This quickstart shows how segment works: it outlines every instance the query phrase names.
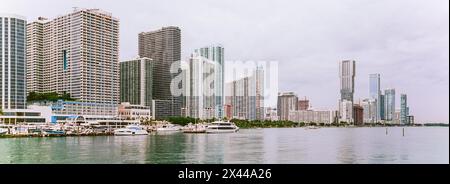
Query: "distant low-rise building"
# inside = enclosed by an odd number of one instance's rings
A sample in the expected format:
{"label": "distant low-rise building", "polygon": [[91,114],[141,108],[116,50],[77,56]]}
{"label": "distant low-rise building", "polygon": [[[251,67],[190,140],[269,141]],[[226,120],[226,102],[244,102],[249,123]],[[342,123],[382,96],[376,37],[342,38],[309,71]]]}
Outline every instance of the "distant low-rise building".
{"label": "distant low-rise building", "polygon": [[141,121],[148,120],[152,119],[150,108],[149,106],[139,105],[135,105],[128,103],[121,103],[119,106],[119,116],[121,119],[134,120],[139,120]]}
{"label": "distant low-rise building", "polygon": [[324,110],[299,110],[295,111],[290,111],[289,116],[289,120],[295,122],[314,123],[320,123],[329,124],[333,123],[337,114],[336,111]]}
{"label": "distant low-rise building", "polygon": [[50,107],[40,106],[28,106],[28,109],[7,109],[3,110],[3,115],[0,115],[0,124],[30,124],[43,123],[47,123],[51,121],[51,109]]}
{"label": "distant low-rise building", "polygon": [[389,122],[396,124],[400,124],[401,122],[400,123],[401,119],[401,114],[400,109],[396,109],[393,114],[393,117],[391,121]]}

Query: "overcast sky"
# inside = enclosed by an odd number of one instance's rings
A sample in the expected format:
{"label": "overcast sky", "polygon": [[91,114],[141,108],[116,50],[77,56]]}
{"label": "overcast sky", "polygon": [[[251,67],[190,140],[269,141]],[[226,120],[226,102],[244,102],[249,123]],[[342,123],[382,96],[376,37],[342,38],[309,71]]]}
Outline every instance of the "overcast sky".
{"label": "overcast sky", "polygon": [[416,121],[441,122],[449,122],[449,0],[443,0],[309,0],[273,0],[269,1],[263,0],[182,0],[146,1],[130,0],[123,1],[95,0],[1,0],[0,12],[20,14],[27,17],[29,21],[36,20],[38,16],[52,18],[72,12],[72,7],[97,8],[110,12],[120,20],[120,60],[134,58],[137,54],[137,36],[139,32],[154,30],[164,26],[179,26],[182,31],[182,58],[186,58],[195,48],[216,43],[222,44],[225,48],[225,60],[279,61],[279,91],[295,91],[300,97],[307,96],[310,100],[313,107],[323,109],[336,109],[339,96],[338,64],[341,59],[356,59],[356,85],[355,99],[362,99],[368,97],[368,89],[369,73],[381,73],[381,88],[396,88],[397,108],[400,108],[400,93],[407,93],[411,114],[415,115]]}

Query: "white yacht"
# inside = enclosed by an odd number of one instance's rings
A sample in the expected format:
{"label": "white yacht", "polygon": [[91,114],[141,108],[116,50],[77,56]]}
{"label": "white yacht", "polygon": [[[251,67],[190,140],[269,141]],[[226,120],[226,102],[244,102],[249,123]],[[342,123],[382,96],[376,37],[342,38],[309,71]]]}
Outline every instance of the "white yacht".
{"label": "white yacht", "polygon": [[180,131],[181,129],[181,127],[180,126],[169,123],[165,123],[163,124],[159,124],[157,125],[155,130],[158,132],[167,132]]}
{"label": "white yacht", "polygon": [[206,133],[206,128],[207,126],[203,124],[191,124],[191,123],[182,128],[183,133]]}
{"label": "white yacht", "polygon": [[114,135],[120,135],[118,136],[129,135],[148,135],[148,132],[142,127],[138,125],[129,125],[124,128],[122,128],[114,130]]}
{"label": "white yacht", "polygon": [[206,126],[206,133],[233,133],[238,131],[240,129],[234,123],[227,121],[227,122],[220,120],[219,121],[215,121]]}

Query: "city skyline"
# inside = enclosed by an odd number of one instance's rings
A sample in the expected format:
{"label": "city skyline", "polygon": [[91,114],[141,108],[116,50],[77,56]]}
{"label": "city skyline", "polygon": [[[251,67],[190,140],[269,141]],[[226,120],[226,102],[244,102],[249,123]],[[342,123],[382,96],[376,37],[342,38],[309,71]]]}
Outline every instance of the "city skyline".
{"label": "city skyline", "polygon": [[[406,3],[398,2],[370,3],[366,6],[351,0],[344,6],[323,6],[323,2],[302,2],[289,8],[286,2],[272,3],[265,3],[248,12],[231,6],[231,4],[212,2],[202,6],[214,8],[212,16],[238,26],[217,32],[227,27],[206,21],[205,25],[201,25],[203,16],[200,11],[188,13],[184,16],[178,16],[181,11],[168,11],[169,5],[175,2],[158,4],[145,13],[135,10],[143,7],[141,2],[129,7],[137,14],[129,13],[117,2],[98,1],[94,2],[82,1],[57,2],[53,1],[44,1],[38,5],[43,7],[51,3],[54,8],[47,11],[27,5],[31,1],[7,1],[5,6],[0,7],[0,12],[20,14],[26,16],[28,22],[36,20],[39,15],[51,19],[71,11],[71,7],[76,6],[83,8],[99,8],[109,12],[120,19],[120,61],[135,57],[137,49],[137,33],[171,25],[180,27],[182,31],[182,59],[187,58],[189,51],[210,43],[222,43],[227,49],[226,60],[279,60],[280,80],[280,91],[294,91],[300,96],[307,96],[316,107],[337,108],[335,99],[339,98],[339,83],[336,77],[336,65],[340,60],[353,59],[357,61],[357,70],[355,80],[355,101],[369,97],[367,93],[369,84],[367,79],[370,73],[381,73],[381,90],[394,87],[398,93],[408,93],[408,104],[417,121],[436,122],[448,122],[448,6],[441,6],[442,1]],[[300,27],[280,20],[286,17],[293,12]],[[295,31],[289,31],[277,39],[273,36],[286,29],[274,26],[280,24]],[[294,12],[295,8],[315,8],[319,13],[308,11],[305,14]],[[335,27],[330,33],[325,25],[338,19],[337,23],[348,23],[343,25],[330,24]],[[275,8],[274,13],[263,15],[261,19],[261,13],[268,8]],[[390,8],[384,10],[384,16],[373,11],[386,6]],[[263,38],[260,32],[256,34],[248,28],[254,28],[268,36]],[[318,23],[314,15],[321,15],[324,22]],[[235,2],[237,7],[244,6],[249,2]],[[324,38],[319,38],[311,32],[323,33]],[[344,10],[356,8],[354,13],[349,13]],[[405,8],[403,12],[395,12],[396,8]],[[136,25],[144,19],[148,23]],[[373,24],[363,24],[370,19]],[[359,25],[359,27],[346,27],[350,25]],[[229,13],[237,13],[236,18]],[[237,17],[247,17],[240,21]],[[295,48],[294,52],[285,48]],[[187,8],[181,5],[174,8]],[[422,11],[414,13],[420,7]],[[329,14],[323,14],[330,9]],[[370,11],[367,6],[375,10]],[[353,35],[360,35],[356,39]],[[324,43],[325,39],[332,39]],[[306,44],[297,44],[301,41]],[[365,16],[353,16],[359,14]]]}

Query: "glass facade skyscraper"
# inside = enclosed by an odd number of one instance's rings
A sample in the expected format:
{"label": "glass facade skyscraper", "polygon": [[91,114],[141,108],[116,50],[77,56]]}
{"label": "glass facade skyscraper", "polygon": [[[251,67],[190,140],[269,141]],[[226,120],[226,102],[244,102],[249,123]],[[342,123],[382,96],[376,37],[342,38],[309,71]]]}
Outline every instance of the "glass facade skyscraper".
{"label": "glass facade skyscraper", "polygon": [[385,92],[385,110],[386,120],[388,121],[392,121],[394,119],[395,107],[395,89],[386,89]]}
{"label": "glass facade skyscraper", "polygon": [[380,112],[380,120],[385,120],[386,118],[384,117],[386,117],[385,113],[386,115],[385,110],[385,95],[383,94],[381,94],[380,97],[378,104],[379,102]]}
{"label": "glass facade skyscraper", "polygon": [[381,111],[380,105],[382,105],[378,102],[380,102],[381,89],[380,91],[380,74],[370,74],[369,77],[369,94],[370,98],[375,100],[376,105],[376,109],[374,109],[375,116],[375,120],[374,121],[376,122],[380,120],[381,120],[380,109]]}
{"label": "glass facade skyscraper", "polygon": [[154,64],[152,60],[148,58],[135,58],[137,59],[121,62],[120,65],[120,102],[128,102],[131,104],[135,105],[152,106],[152,98],[153,76]]}
{"label": "glass facade skyscraper", "polygon": [[0,14],[0,83],[1,81],[0,90],[0,109],[26,109],[26,30],[26,18],[16,15]]}
{"label": "glass facade skyscraper", "polygon": [[355,67],[355,61],[353,60],[345,60],[340,63],[339,72],[340,82],[340,86],[341,100],[345,100],[353,102],[354,89]]}
{"label": "glass facade skyscraper", "polygon": [[215,45],[215,46],[204,47],[196,50],[195,51],[198,55],[207,59],[213,62],[214,64],[214,99],[215,97],[214,103],[215,117],[218,118],[223,118],[224,114],[224,77],[224,50],[223,46],[219,45]]}
{"label": "glass facade skyscraper", "polygon": [[407,105],[407,95],[405,94],[401,94],[400,99],[400,123],[404,124],[408,124],[408,120],[407,117],[409,114],[409,107]]}
{"label": "glass facade skyscraper", "polygon": [[155,67],[153,81],[153,99],[157,101],[154,104],[158,107],[151,107],[159,110],[153,112],[155,118],[163,118],[169,116],[180,116],[184,97],[173,95],[171,88],[171,82],[181,73],[171,73],[170,69],[173,64],[181,60],[181,31],[178,27],[171,26],[167,27],[164,27],[160,29],[152,31],[139,33],[138,38],[139,57],[146,57],[152,59]]}

